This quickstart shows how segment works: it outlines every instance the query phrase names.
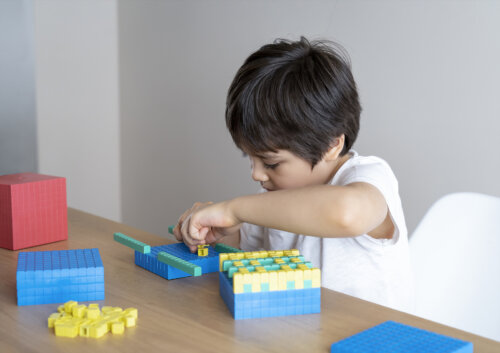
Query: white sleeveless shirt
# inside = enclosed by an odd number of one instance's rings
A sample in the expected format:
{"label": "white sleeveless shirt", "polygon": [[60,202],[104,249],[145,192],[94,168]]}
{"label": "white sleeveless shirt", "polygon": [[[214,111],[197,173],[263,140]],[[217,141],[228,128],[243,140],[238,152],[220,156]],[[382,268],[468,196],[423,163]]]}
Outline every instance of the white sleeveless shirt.
{"label": "white sleeveless shirt", "polygon": [[[377,157],[371,156],[367,157],[359,156],[356,151],[350,150],[351,157],[341,167],[330,182],[331,185],[346,185],[357,182],[364,182],[375,186],[385,198],[395,229],[392,239],[376,239],[364,234],[356,237],[334,238],[325,238],[296,234],[245,223],[241,229],[240,247],[243,251],[298,249],[305,258],[322,271],[322,286],[337,291],[399,310],[411,312],[414,305],[413,277],[410,266],[409,252],[406,226],[396,178],[387,162]],[[267,192],[263,188],[260,192]]]}

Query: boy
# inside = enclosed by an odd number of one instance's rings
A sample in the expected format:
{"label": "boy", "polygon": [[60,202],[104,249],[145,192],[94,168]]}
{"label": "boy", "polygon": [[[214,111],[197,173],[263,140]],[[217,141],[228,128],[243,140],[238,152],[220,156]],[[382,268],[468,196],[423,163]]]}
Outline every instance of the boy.
{"label": "boy", "polygon": [[278,40],[261,48],[247,59],[236,75],[229,89],[226,112],[226,123],[236,145],[250,158],[253,179],[262,185],[261,192],[218,203],[197,203],[183,214],[174,230],[177,239],[185,242],[193,252],[198,244],[212,243],[226,236],[240,235],[240,247],[246,251],[262,249],[275,250],[295,248],[322,271],[322,286],[367,300],[402,310],[410,310],[412,306],[412,287],[406,227],[396,179],[387,163],[380,158],[359,156],[351,147],[357,137],[361,109],[355,84],[346,55],[333,42],[310,42],[303,37],[297,42]]}

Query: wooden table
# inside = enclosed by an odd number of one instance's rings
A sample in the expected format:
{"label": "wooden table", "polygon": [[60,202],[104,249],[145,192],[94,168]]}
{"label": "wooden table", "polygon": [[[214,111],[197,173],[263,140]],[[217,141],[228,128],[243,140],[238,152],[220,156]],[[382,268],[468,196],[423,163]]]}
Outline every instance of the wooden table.
{"label": "wooden table", "polygon": [[98,247],[105,267],[105,301],[99,301],[100,305],[139,308],[138,327],[128,329],[120,336],[109,333],[99,339],[77,337],[73,339],[58,337],[46,327],[49,314],[56,311],[58,304],[39,305],[18,307],[16,303],[16,271],[18,251],[0,249],[0,272],[3,277],[0,286],[1,309],[0,314],[0,352],[92,352],[96,351],[123,352],[149,352],[154,350],[178,352],[329,352],[332,343],[388,320],[392,320],[473,342],[475,352],[500,352],[500,343],[435,323],[327,289],[322,289],[322,314],[316,314],[245,320],[234,320],[219,294],[217,273],[168,281],[135,265],[133,251],[113,241],[113,232],[121,232],[153,246],[169,243],[167,239],[118,223],[69,208],[69,240],[28,249],[32,251],[90,248]]}

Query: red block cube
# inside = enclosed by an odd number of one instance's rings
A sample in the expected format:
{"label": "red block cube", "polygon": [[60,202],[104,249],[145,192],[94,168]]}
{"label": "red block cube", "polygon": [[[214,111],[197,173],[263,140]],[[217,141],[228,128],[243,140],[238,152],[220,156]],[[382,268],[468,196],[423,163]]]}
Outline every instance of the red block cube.
{"label": "red block cube", "polygon": [[68,239],[66,188],[66,178],[30,173],[20,173],[0,176],[0,247],[15,250]]}

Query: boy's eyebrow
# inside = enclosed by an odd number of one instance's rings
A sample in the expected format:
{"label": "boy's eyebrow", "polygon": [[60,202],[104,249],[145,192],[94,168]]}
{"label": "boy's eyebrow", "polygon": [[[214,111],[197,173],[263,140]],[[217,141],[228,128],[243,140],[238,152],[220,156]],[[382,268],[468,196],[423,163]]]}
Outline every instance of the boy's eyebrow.
{"label": "boy's eyebrow", "polygon": [[267,153],[268,152],[264,153],[256,154],[254,155],[262,159],[271,159],[278,158],[278,155],[271,153]]}

